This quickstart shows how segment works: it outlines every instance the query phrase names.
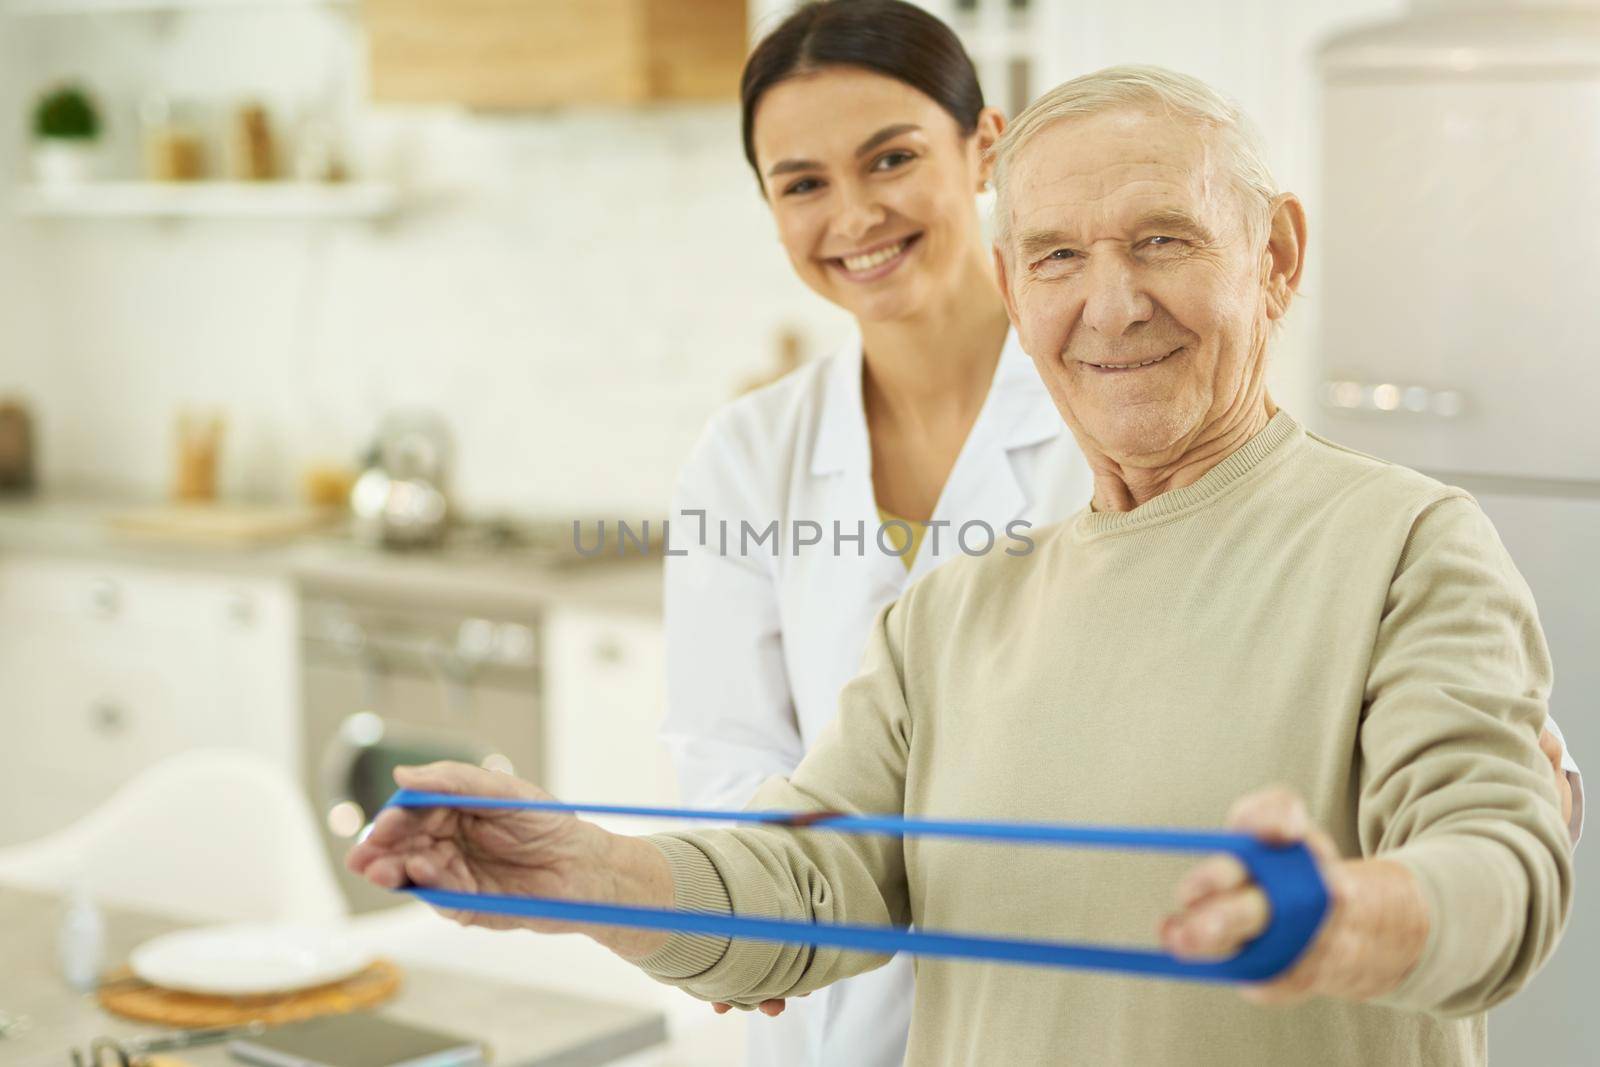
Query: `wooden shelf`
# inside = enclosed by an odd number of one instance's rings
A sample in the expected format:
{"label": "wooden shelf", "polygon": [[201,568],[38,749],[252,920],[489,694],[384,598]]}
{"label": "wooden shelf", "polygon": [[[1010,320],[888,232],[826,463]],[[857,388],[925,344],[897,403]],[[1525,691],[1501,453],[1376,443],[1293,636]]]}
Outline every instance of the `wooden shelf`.
{"label": "wooden shelf", "polygon": [[394,214],[399,207],[399,191],[392,186],[375,183],[343,183],[339,184],[198,182],[190,183],[87,182],[69,186],[25,186],[18,190],[14,201],[20,214],[37,217],[88,218],[270,218],[295,219],[378,219]]}
{"label": "wooden shelf", "polygon": [[147,14],[223,12],[257,9],[352,8],[359,0],[10,0],[0,7],[5,13],[21,17],[98,15],[103,14]]}

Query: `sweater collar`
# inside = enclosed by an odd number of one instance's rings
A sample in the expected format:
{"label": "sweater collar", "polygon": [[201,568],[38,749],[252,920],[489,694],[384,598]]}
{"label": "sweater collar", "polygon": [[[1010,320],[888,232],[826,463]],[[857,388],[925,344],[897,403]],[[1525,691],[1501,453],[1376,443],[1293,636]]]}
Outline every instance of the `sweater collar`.
{"label": "sweater collar", "polygon": [[1148,527],[1170,517],[1201,507],[1220,496],[1228,487],[1245,479],[1275,454],[1285,452],[1305,434],[1300,425],[1284,410],[1280,409],[1263,429],[1226,457],[1193,484],[1164,493],[1127,512],[1095,512],[1087,508],[1079,513],[1076,522],[1077,531],[1089,537]]}

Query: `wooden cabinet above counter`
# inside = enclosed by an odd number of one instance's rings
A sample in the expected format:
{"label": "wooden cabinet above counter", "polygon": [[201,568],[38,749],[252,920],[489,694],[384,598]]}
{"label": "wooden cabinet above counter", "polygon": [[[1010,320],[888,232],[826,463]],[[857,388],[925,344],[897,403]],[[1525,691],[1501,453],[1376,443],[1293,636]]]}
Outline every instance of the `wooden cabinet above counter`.
{"label": "wooden cabinet above counter", "polygon": [[371,95],[376,103],[453,103],[486,110],[514,110],[574,104],[639,104],[653,101],[734,100],[746,47],[746,0],[364,0],[361,8],[370,43]]}

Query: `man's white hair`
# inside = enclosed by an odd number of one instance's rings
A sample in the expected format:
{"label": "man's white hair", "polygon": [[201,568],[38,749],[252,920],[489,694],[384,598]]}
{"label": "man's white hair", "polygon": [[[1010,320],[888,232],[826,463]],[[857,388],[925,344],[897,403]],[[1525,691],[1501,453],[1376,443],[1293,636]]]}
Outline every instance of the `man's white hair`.
{"label": "man's white hair", "polygon": [[994,164],[992,179],[995,188],[994,231],[1002,247],[1010,240],[1011,220],[1007,186],[1010,167],[1018,151],[1044,129],[1062,120],[1119,110],[1154,110],[1206,128],[1220,154],[1220,161],[1239,192],[1246,221],[1253,239],[1264,238],[1270,218],[1270,204],[1279,191],[1264,158],[1261,140],[1252,122],[1236,104],[1196,78],[1159,67],[1126,65],[1107,68],[1066,81],[1036,99],[1013,121],[991,151]]}

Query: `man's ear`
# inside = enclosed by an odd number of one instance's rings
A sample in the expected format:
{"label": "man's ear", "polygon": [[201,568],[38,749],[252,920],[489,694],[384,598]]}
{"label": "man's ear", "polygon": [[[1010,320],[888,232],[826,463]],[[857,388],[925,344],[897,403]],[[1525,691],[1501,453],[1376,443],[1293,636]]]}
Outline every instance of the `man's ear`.
{"label": "man's ear", "polygon": [[1292,193],[1277,195],[1271,202],[1267,245],[1263,255],[1269,319],[1280,320],[1286,315],[1295,293],[1298,289],[1306,257],[1307,226],[1303,205]]}
{"label": "man's ear", "polygon": [[1004,115],[998,108],[986,107],[980,111],[973,136],[975,148],[979,155],[978,187],[980,192],[992,178],[993,167],[992,150],[1001,137],[1006,126]]}
{"label": "man's ear", "polygon": [[1009,282],[1005,253],[999,243],[991,245],[995,274],[995,279],[998,286],[1010,321],[1013,327],[1020,329],[1019,321]]}

